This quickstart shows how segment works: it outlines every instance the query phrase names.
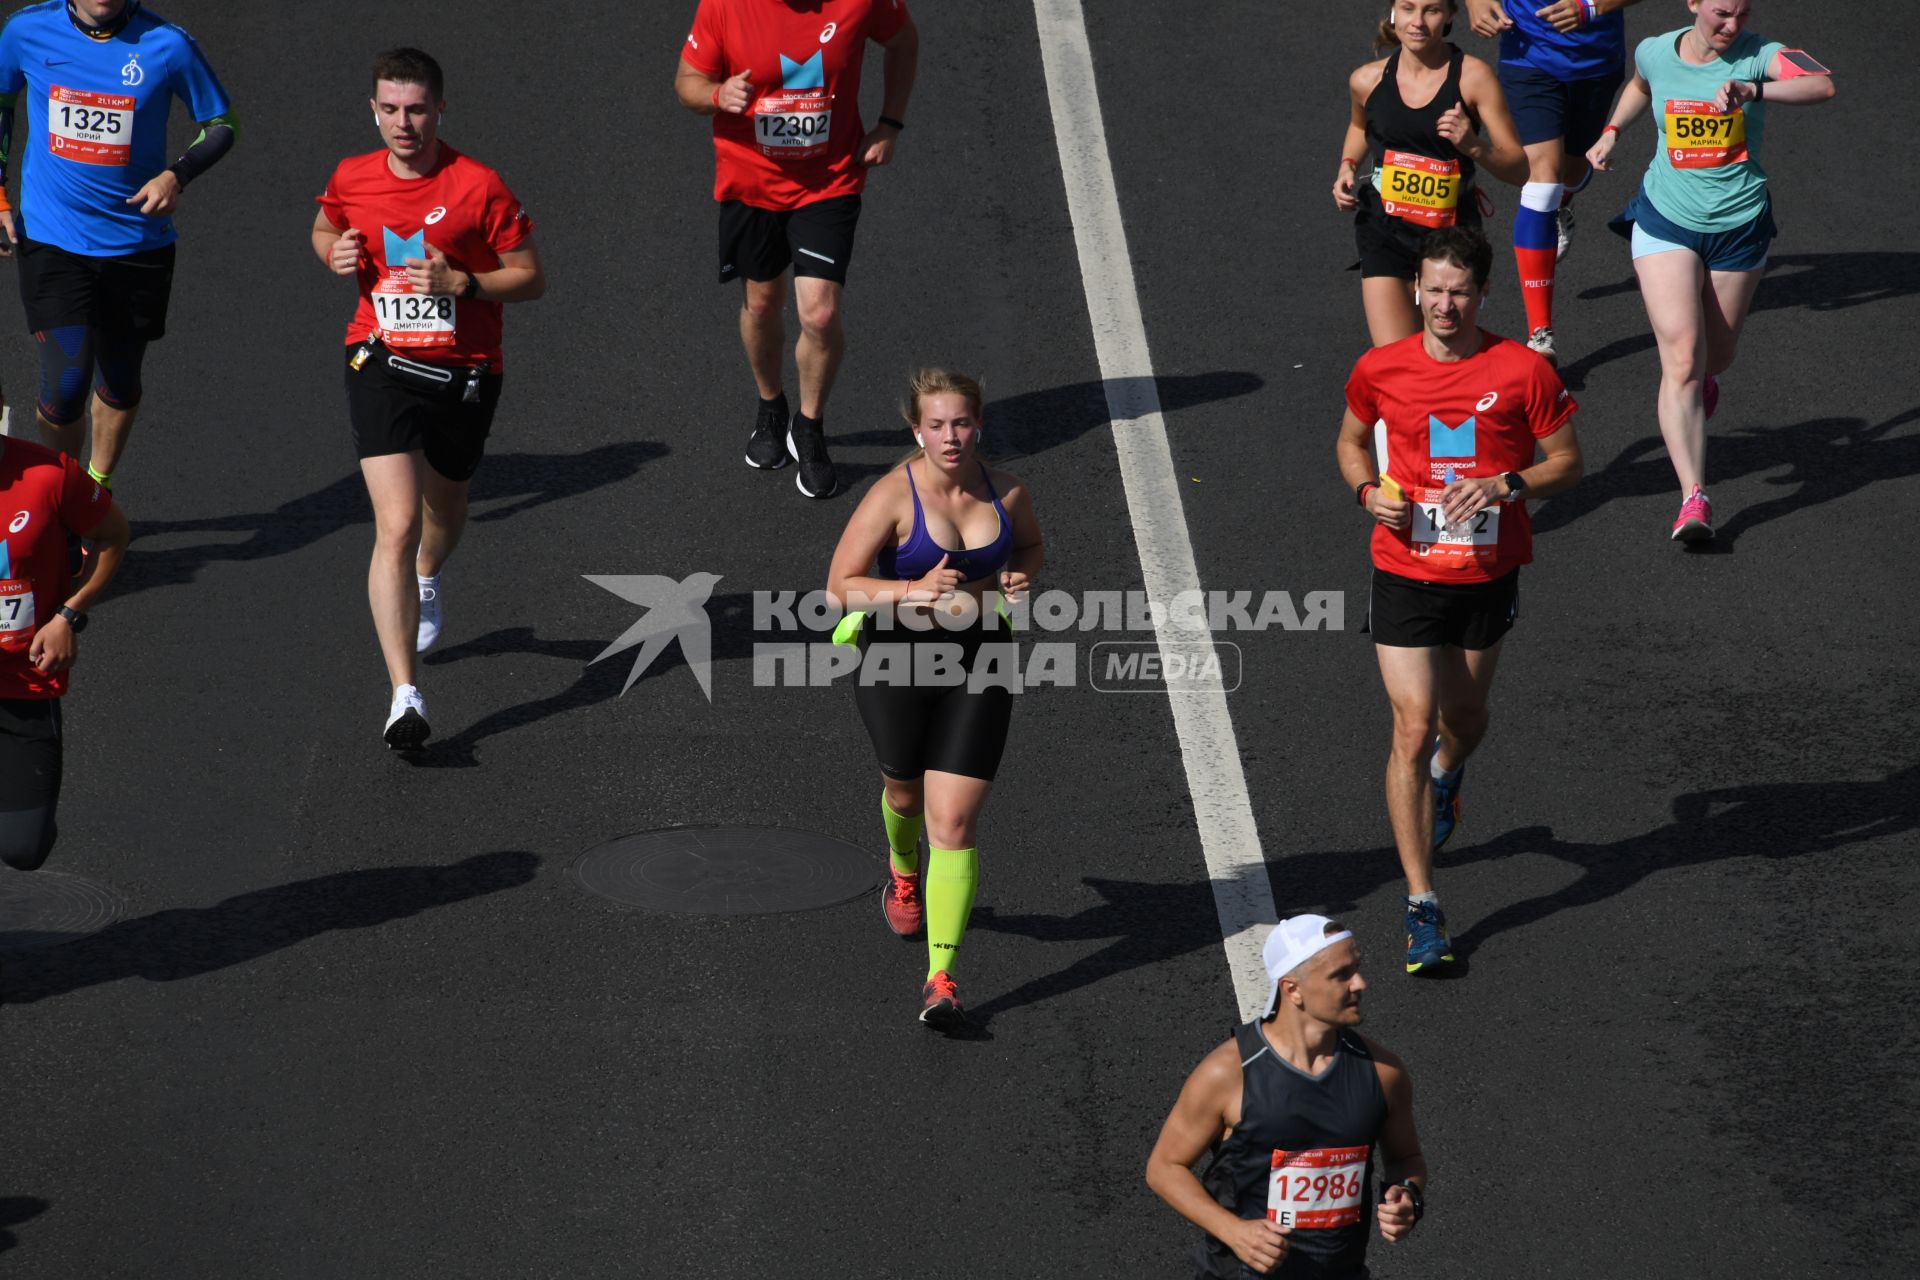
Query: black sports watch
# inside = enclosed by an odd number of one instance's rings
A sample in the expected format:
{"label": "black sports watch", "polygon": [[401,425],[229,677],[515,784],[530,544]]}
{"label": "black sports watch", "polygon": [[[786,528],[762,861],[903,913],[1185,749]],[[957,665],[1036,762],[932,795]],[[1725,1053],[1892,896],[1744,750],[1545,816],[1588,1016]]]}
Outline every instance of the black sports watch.
{"label": "black sports watch", "polygon": [[61,617],[67,621],[72,631],[77,634],[85,629],[88,621],[88,614],[77,611],[63,604],[56,612]]}
{"label": "black sports watch", "polygon": [[1503,474],[1502,478],[1509,489],[1509,494],[1502,500],[1508,502],[1517,501],[1523,498],[1527,487],[1524,479],[1518,471],[1510,471]]}
{"label": "black sports watch", "polygon": [[1424,1199],[1419,1188],[1411,1179],[1388,1185],[1400,1187],[1405,1190],[1414,1207],[1416,1223],[1424,1216]]}
{"label": "black sports watch", "polygon": [[476,273],[468,272],[468,281],[457,296],[462,299],[471,300],[478,296],[480,284]]}

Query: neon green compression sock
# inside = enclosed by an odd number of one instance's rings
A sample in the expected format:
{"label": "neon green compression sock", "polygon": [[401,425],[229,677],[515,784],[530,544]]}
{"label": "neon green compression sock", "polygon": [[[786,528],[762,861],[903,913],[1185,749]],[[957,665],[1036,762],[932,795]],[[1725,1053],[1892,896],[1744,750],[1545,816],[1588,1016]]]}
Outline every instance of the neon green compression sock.
{"label": "neon green compression sock", "polygon": [[902,876],[912,876],[919,868],[918,846],[923,820],[921,816],[906,817],[895,813],[887,802],[887,794],[883,787],[882,808],[890,852],[890,864],[893,871]]}
{"label": "neon green compression sock", "polygon": [[924,895],[929,953],[928,979],[942,969],[952,974],[956,964],[958,948],[964,936],[976,895],[979,863],[977,848],[954,850],[930,848]]}

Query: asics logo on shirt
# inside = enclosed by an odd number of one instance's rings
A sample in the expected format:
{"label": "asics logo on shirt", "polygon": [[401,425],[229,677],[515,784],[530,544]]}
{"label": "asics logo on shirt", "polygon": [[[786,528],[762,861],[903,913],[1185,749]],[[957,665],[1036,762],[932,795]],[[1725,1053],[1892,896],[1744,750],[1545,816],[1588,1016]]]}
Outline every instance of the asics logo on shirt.
{"label": "asics logo on shirt", "polygon": [[1498,400],[1500,394],[1494,390],[1481,398],[1475,405],[1476,413],[1485,412],[1491,409]]}
{"label": "asics logo on shirt", "polygon": [[426,225],[433,225],[440,221],[445,216],[447,211],[445,206],[437,206],[425,217],[424,221]]}
{"label": "asics logo on shirt", "polygon": [[20,510],[12,520],[8,527],[10,533],[17,533],[23,530],[31,520],[30,512],[26,510]]}
{"label": "asics logo on shirt", "polygon": [[830,42],[837,30],[837,22],[829,22],[822,31],[819,38],[819,43],[824,45]]}

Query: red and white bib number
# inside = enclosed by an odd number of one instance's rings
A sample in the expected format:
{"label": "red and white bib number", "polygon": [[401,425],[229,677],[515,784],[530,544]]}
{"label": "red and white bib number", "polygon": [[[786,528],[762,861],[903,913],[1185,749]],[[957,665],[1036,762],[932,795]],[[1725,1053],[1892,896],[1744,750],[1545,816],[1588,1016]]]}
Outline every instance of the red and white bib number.
{"label": "red and white bib number", "polygon": [[49,151],[74,162],[106,166],[126,166],[130,160],[137,100],[131,96],[89,92],[56,85],[50,88],[47,121]]}
{"label": "red and white bib number", "polygon": [[1367,1146],[1290,1151],[1275,1150],[1272,1155],[1267,1218],[1283,1228],[1320,1229],[1346,1227],[1360,1223],[1366,1188]]}
{"label": "red and white bib number", "polygon": [[1667,100],[1664,117],[1666,143],[1671,166],[1676,169],[1717,168],[1749,159],[1746,142],[1744,109],[1722,114],[1711,102],[1693,100]]}
{"label": "red and white bib number", "polygon": [[832,122],[831,99],[824,89],[772,93],[756,101],[752,110],[756,143],[766,155],[779,160],[807,159],[825,153]]}
{"label": "red and white bib number", "polygon": [[1450,521],[1444,510],[1444,489],[1424,489],[1415,497],[1411,535],[1417,554],[1432,554],[1442,549],[1451,554],[1481,555],[1490,554],[1499,541],[1500,506],[1496,504],[1488,506],[1463,521]]}
{"label": "red and white bib number", "polygon": [[453,345],[457,330],[457,301],[452,295],[432,295],[413,291],[401,271],[397,277],[389,276],[370,295],[380,339],[391,348],[414,348]]}
{"label": "red and white bib number", "polygon": [[37,625],[34,595],[29,581],[22,579],[0,579],[0,652],[25,653],[29,651]]}
{"label": "red and white bib number", "polygon": [[1401,151],[1388,151],[1383,154],[1379,177],[1379,188],[1384,212],[1428,228],[1455,225],[1461,190],[1461,167],[1458,160],[1441,160]]}

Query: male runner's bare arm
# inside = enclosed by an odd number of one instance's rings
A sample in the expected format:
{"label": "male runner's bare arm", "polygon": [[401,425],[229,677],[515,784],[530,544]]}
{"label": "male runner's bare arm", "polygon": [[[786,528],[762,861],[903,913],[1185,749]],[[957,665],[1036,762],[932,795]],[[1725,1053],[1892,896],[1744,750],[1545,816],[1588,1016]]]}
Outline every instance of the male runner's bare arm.
{"label": "male runner's bare arm", "polygon": [[1288,1230],[1264,1218],[1243,1220],[1216,1202],[1191,1168],[1236,1120],[1242,1080],[1237,1041],[1230,1039],[1207,1055],[1189,1077],[1168,1116],[1148,1160],[1145,1179],[1150,1188],[1184,1218],[1228,1246],[1241,1261],[1259,1274],[1267,1274],[1284,1259],[1288,1250]]}
{"label": "male runner's bare arm", "polygon": [[[891,40],[884,42],[883,89],[881,117],[904,122],[917,75],[919,40],[917,28],[909,15]],[[862,163],[869,167],[889,164],[901,130],[892,125],[878,121],[862,141],[860,152]]]}
{"label": "male runner's bare arm", "polygon": [[1369,1041],[1387,1104],[1387,1116],[1378,1141],[1383,1162],[1382,1176],[1385,1187],[1376,1215],[1382,1237],[1392,1244],[1408,1236],[1420,1216],[1403,1184],[1412,1182],[1424,1198],[1429,1173],[1421,1150],[1413,1115],[1413,1097],[1410,1075],[1399,1057]]}
{"label": "male runner's bare arm", "polygon": [[[1362,422],[1349,408],[1344,415],[1336,448],[1339,467],[1350,492],[1356,491],[1362,484],[1379,479],[1371,446],[1373,425]],[[1410,504],[1406,501],[1392,496],[1377,483],[1366,491],[1365,509],[1379,522],[1390,528],[1404,528],[1410,523]]]}

